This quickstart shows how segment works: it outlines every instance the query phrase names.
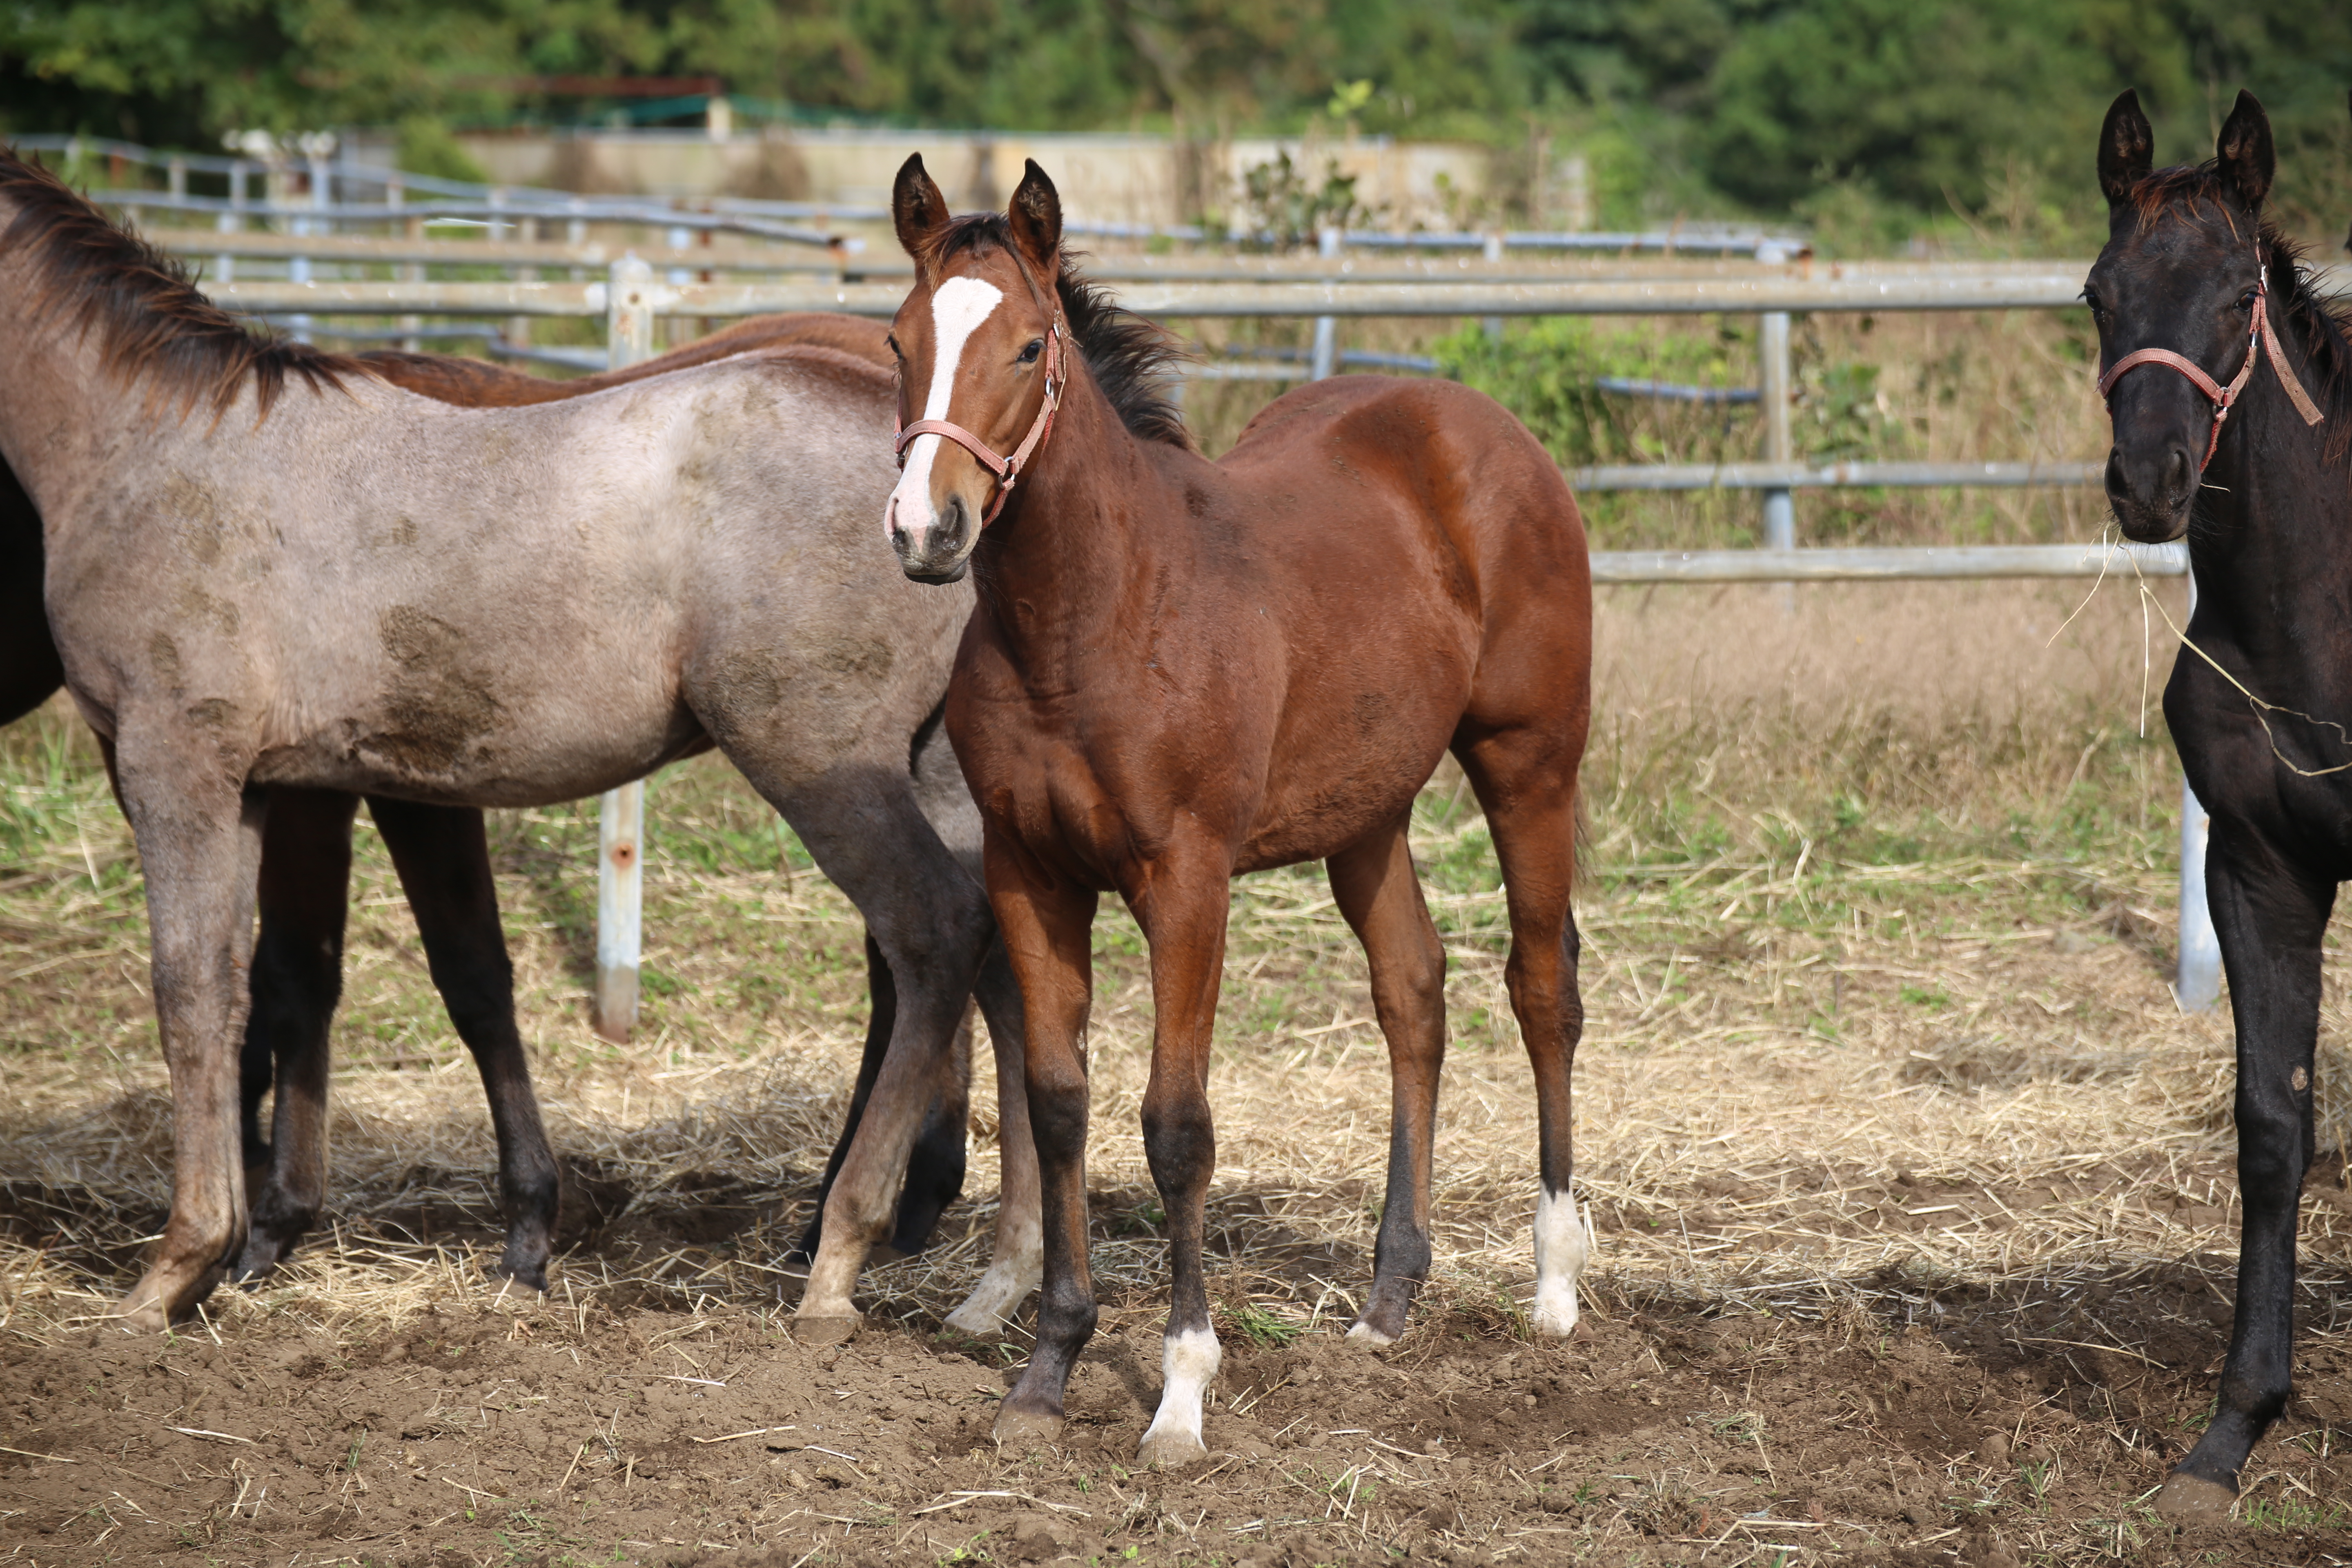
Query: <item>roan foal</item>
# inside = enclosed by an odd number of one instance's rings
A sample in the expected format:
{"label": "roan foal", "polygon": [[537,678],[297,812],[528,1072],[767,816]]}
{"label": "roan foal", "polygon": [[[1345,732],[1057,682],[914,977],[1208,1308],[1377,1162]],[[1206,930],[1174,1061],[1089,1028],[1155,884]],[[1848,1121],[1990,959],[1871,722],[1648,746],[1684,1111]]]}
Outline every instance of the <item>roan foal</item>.
{"label": "roan foal", "polygon": [[854,542],[889,472],[872,451],[888,415],[887,380],[838,353],[757,353],[532,408],[461,410],[385,385],[362,362],[254,340],[156,257],[42,171],[0,153],[0,295],[21,329],[1,337],[0,448],[41,518],[49,624],[75,702],[110,746],[147,879],[157,1010],[174,1098],[173,1213],[146,1274],[121,1308],[131,1326],[153,1329],[191,1310],[237,1261],[249,1229],[237,1138],[238,1068],[260,847],[273,791],[310,788],[464,807],[573,799],[641,774],[708,740],[780,810],[864,916],[896,984],[896,1027],[873,1098],[834,1190],[800,1320],[821,1335],[843,1331],[859,1264],[888,1227],[907,1152],[992,940],[985,898],[924,817],[908,766],[912,742],[937,705],[964,606],[875,578]]}
{"label": "roan foal", "polygon": [[1571,1330],[1587,1233],[1570,1193],[1570,1061],[1581,1026],[1572,913],[1576,779],[1588,726],[1591,593],[1583,526],[1558,468],[1528,432],[1491,400],[1451,383],[1370,377],[1326,379],[1269,405],[1221,462],[1202,458],[1158,391],[1169,341],[1099,297],[1066,262],[1055,187],[1032,162],[1006,216],[952,219],[918,157],[897,178],[893,215],[918,280],[897,317],[904,470],[886,513],[887,535],[910,578],[977,583],[977,605],[959,651],[946,724],[982,816],[988,889],[1026,1002],[1028,1094],[1043,1181],[1046,1278],[1034,1357],[995,1423],[1001,1440],[1057,1433],[1068,1372],[1097,1321],[1085,1245],[1090,924],[1102,891],[1124,898],[1150,942],[1156,1026],[1142,1120],[1149,1163],[1168,1217],[1173,1300],[1165,1336],[1163,1399],[1141,1445],[1146,1462],[1181,1465],[1202,1457],[1202,1398],[1220,1363],[1200,1257],[1214,1143],[1206,1087],[1232,876],[1318,858],[1369,958],[1373,1003],[1391,1051],[1395,1119],[1372,1287],[1350,1337],[1391,1342],[1428,1268],[1433,1124],[1444,1046],[1444,948],[1423,904],[1405,837],[1414,796],[1450,747],[1486,810],[1508,892],[1510,997],[1532,1062],[1540,1121],[1536,1326],[1549,1335]]}

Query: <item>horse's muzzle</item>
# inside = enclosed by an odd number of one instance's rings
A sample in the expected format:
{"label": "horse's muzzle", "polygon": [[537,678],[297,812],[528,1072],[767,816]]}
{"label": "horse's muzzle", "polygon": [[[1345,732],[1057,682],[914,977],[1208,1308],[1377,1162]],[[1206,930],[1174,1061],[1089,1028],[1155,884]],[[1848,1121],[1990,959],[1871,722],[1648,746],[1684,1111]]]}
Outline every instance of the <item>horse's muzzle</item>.
{"label": "horse's muzzle", "polygon": [[2112,448],[2105,473],[2105,488],[2118,525],[2127,538],[2144,544],[2177,540],[2185,531],[2200,476],[2195,453],[2185,440],[2175,440],[2142,444],[2128,451],[2120,443]]}
{"label": "horse's muzzle", "polygon": [[944,584],[961,580],[967,571],[969,557],[977,542],[979,530],[976,520],[961,496],[950,495],[943,507],[934,513],[929,526],[906,526],[893,505],[888,533],[903,572],[910,580],[929,584]]}

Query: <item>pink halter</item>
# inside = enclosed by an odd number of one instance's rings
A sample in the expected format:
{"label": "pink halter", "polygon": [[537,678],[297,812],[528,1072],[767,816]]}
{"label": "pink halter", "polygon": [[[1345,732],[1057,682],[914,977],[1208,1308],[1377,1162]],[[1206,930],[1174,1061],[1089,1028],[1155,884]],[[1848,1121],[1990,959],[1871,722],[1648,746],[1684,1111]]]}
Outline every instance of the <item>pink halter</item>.
{"label": "pink halter", "polygon": [[2208,447],[2199,469],[2210,463],[2227,416],[2250,381],[2256,361],[2266,349],[2276,374],[2307,426],[2322,422],[2324,416],[2289,368],[2267,314],[2267,268],[2258,266],[2258,285],[2252,314],[2248,349],[2240,371],[2227,386],[2221,385],[2193,361],[2171,350],[2146,347],[2122,358],[2100,376],[2096,384],[2103,400],[2109,398],[2113,385],[2126,372],[2143,364],[2159,364],[2183,374],[2213,404],[2215,411]]}
{"label": "pink halter", "polygon": [[904,469],[908,447],[921,435],[936,435],[960,444],[997,478],[999,488],[996,499],[980,522],[983,529],[999,515],[1017,483],[1020,473],[1048,437],[1065,384],[1063,370],[1064,322],[1057,304],[1050,327],[1044,353],[1045,390],[1040,410],[1023,441],[1009,457],[1000,457],[973,433],[950,421],[927,419],[899,426],[893,447],[899,467]]}

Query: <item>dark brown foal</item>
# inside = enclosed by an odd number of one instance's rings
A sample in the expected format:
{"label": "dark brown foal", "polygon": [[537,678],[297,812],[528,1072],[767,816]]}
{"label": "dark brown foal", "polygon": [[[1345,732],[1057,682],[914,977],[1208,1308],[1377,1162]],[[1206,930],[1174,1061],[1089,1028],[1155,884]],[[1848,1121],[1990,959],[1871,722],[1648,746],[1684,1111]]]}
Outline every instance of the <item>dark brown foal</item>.
{"label": "dark brown foal", "polygon": [[893,325],[901,367],[902,476],[885,518],[889,539],[911,578],[946,583],[970,571],[979,591],[950,691],[946,723],[982,816],[988,888],[1027,1004],[1027,1087],[1043,1179],[1046,1278],[1035,1352],[995,1424],[1001,1440],[1050,1436],[1060,1429],[1066,1379],[1097,1318],[1086,1253],[1087,1024],[1090,1001],[1090,924],[1101,892],[1123,897],[1150,941],[1156,1023],[1142,1120],[1149,1163],[1167,1215],[1172,1281],[1162,1402],[1141,1446],[1145,1461],[1180,1465],[1202,1457],[1202,1398],[1219,1364],[1201,1256],[1215,1143],[1206,1085],[1232,876],[1322,858],[1339,907],[1364,945],[1395,1086],[1391,1152],[1372,1285],[1350,1337],[1392,1342],[1428,1270],[1432,1140],[1444,1039],[1444,952],[1416,880],[1405,836],[1414,795],[1450,747],[1485,809],[1508,892],[1510,996],[1533,1067],[1540,1121],[1535,1322],[1549,1335],[1570,1331],[1587,1235],[1570,1192],[1570,1067],[1581,1026],[1572,915],[1575,789],[1589,714],[1590,586],[1583,528],[1565,482],[1538,441],[1493,401],[1450,383],[1346,376],[1292,393],[1266,409],[1221,462],[1203,460],[1159,393],[1167,341],[1097,295],[1061,256],[1058,197],[1033,162],[1006,216],[952,219],[918,157],[900,171],[893,207],[919,279]]}

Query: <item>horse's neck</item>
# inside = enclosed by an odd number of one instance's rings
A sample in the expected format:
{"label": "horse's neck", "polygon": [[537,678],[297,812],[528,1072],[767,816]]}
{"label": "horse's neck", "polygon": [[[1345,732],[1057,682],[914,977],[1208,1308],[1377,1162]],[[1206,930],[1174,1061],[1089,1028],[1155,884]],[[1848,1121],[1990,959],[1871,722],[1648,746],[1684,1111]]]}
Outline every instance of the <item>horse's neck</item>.
{"label": "horse's neck", "polygon": [[[37,499],[47,478],[86,468],[89,456],[113,450],[133,423],[173,417],[160,399],[152,406],[144,385],[128,385],[104,367],[101,335],[41,302],[47,274],[43,264],[20,253],[0,255],[0,314],[17,325],[0,336],[0,383],[10,390],[0,401],[0,451]],[[5,231],[16,209],[0,199],[0,231]]]}
{"label": "horse's neck", "polygon": [[[2333,624],[2352,595],[2352,491],[2344,458],[2327,458],[2331,447],[2340,449],[2332,423],[2351,416],[2339,408],[2319,426],[2305,425],[2277,377],[2299,373],[2308,389],[2320,380],[2315,368],[2292,339],[2283,365],[2259,365],[2247,395],[2231,412],[2221,455],[2202,478],[2209,499],[2190,526],[2189,540],[2200,599],[2199,617],[2208,636],[2229,641],[2249,660],[2282,674],[2312,664],[2314,627]],[[2352,671],[2310,670],[2332,687],[2352,677]]]}
{"label": "horse's neck", "polygon": [[1074,374],[1051,438],[1022,483],[1017,510],[995,537],[984,538],[975,571],[981,606],[1002,629],[1005,644],[1023,666],[1045,673],[1101,640],[1106,623],[1118,619],[1135,583],[1171,542],[1165,532],[1184,516],[1181,499],[1167,496],[1168,479],[1087,375]]}

